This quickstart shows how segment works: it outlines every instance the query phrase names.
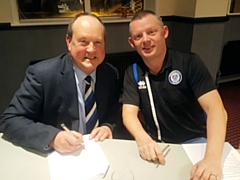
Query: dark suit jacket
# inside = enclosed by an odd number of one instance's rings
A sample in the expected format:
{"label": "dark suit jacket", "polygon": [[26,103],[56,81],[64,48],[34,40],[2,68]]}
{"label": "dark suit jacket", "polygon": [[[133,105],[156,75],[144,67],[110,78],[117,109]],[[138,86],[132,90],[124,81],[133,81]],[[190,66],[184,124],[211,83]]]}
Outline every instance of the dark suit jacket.
{"label": "dark suit jacket", "polygon": [[[0,129],[4,134],[5,137],[14,143],[21,146],[35,149],[41,152],[46,152],[45,148],[61,129],[60,123],[64,123],[73,130],[77,131],[79,123],[79,114],[76,83],[73,69],[73,65],[71,60],[69,54],[64,54],[57,57],[37,63],[28,67],[26,72],[26,76],[19,90],[15,94],[10,104],[3,114],[0,123]],[[103,63],[97,67],[96,76],[95,92],[100,126],[104,124],[109,126],[112,130],[114,126],[115,122],[120,120],[119,101],[119,86],[117,69],[111,65],[106,63]]]}

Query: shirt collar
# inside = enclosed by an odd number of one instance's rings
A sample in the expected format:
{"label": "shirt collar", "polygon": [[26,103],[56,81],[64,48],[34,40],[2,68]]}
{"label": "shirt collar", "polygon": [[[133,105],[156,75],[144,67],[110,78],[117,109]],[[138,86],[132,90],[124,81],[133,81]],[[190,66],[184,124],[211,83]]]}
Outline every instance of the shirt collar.
{"label": "shirt collar", "polygon": [[[87,75],[88,76],[87,74],[86,74],[81,70],[73,63],[73,67],[77,76],[78,82],[79,83],[83,82]],[[96,83],[96,69],[90,74],[88,75],[90,75],[92,79],[94,84]]]}

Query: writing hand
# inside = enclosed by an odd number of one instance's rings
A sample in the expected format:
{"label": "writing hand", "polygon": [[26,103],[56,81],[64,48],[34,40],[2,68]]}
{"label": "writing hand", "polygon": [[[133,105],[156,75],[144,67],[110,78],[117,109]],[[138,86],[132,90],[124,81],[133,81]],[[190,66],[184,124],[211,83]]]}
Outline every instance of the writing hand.
{"label": "writing hand", "polygon": [[60,131],[51,142],[50,145],[52,147],[57,151],[60,153],[69,153],[73,152],[82,148],[83,138],[82,139],[82,134],[79,133],[74,131],[71,131],[72,134],[66,131]]}

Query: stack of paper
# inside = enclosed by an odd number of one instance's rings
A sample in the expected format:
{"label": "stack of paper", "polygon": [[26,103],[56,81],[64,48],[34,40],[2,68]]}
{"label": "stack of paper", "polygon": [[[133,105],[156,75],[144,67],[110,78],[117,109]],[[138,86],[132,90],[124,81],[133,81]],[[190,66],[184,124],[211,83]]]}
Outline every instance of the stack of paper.
{"label": "stack of paper", "polygon": [[51,180],[80,180],[78,179],[85,180],[94,180],[103,178],[108,169],[109,165],[109,163],[107,159],[98,142],[96,142],[93,140],[89,140],[89,135],[85,135],[83,136],[84,142],[84,149],[70,154],[61,154],[55,151],[48,156],[48,161],[50,173],[50,176]]}
{"label": "stack of paper", "polygon": [[[229,143],[225,142],[223,151],[222,156],[222,162],[223,180],[240,180],[240,155]],[[204,143],[202,144],[184,144],[182,145],[185,151],[192,163],[192,164],[196,164],[199,161],[203,159],[205,152],[206,144]]]}

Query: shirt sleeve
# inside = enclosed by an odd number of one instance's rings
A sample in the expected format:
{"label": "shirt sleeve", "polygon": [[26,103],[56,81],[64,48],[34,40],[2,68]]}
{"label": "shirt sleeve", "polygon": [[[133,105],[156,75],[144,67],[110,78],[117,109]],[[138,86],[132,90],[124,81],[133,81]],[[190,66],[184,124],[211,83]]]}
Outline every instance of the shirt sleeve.
{"label": "shirt sleeve", "polygon": [[139,106],[140,101],[139,98],[138,86],[137,83],[134,78],[133,74],[132,65],[130,65],[126,70],[125,72],[123,86],[123,92],[122,103],[125,104],[130,104],[134,105]]}
{"label": "shirt sleeve", "polygon": [[195,54],[192,54],[187,68],[188,68],[187,75],[188,78],[190,83],[190,87],[192,87],[194,93],[197,98],[198,98],[204,94],[213,90],[216,89],[216,86],[213,78],[209,72],[208,68],[206,66],[199,56]]}

